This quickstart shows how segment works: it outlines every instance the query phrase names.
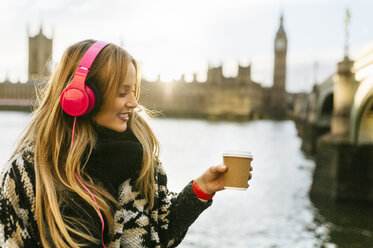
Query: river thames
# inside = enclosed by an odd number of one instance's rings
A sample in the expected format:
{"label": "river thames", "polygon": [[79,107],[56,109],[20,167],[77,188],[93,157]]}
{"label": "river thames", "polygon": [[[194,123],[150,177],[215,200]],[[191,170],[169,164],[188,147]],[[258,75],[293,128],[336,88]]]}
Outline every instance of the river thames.
{"label": "river thames", "polygon": [[[235,248],[253,247],[258,248],[312,248],[316,247],[335,248],[348,248],[373,247],[373,211],[368,207],[352,203],[340,205],[311,201],[308,194],[312,181],[314,161],[306,157],[300,150],[301,140],[297,135],[294,123],[290,121],[270,121],[264,120],[248,122],[211,122],[203,120],[169,119],[155,119],[150,123],[162,146],[161,159],[168,175],[169,190],[178,192],[190,181],[202,174],[210,166],[222,163],[221,154],[226,150],[244,150],[253,152],[253,178],[247,191],[239,191],[225,190],[217,193],[212,206],[202,213],[190,228],[184,240],[179,247],[184,248],[200,247]],[[31,118],[30,113],[3,111],[0,115],[0,168],[5,164],[16,144],[16,140]]]}

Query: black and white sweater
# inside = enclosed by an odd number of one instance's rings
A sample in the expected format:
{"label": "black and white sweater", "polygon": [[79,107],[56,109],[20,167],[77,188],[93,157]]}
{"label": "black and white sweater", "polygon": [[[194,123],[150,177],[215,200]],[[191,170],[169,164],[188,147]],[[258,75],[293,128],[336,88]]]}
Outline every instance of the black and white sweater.
{"label": "black and white sweater", "polygon": [[[117,199],[122,207],[114,210],[114,238],[105,243],[108,248],[131,247],[158,247],[176,247],[183,239],[189,227],[206,208],[211,205],[212,201],[205,202],[196,197],[190,183],[178,194],[169,192],[167,188],[167,177],[160,163],[156,163],[155,168],[155,177],[156,187],[154,208],[150,210],[146,201],[140,193],[134,188],[134,180],[130,178],[124,181],[120,186],[118,192]],[[21,154],[17,154],[4,166],[0,178],[0,247],[42,247],[35,218],[35,180],[33,160],[33,147],[29,147]]]}

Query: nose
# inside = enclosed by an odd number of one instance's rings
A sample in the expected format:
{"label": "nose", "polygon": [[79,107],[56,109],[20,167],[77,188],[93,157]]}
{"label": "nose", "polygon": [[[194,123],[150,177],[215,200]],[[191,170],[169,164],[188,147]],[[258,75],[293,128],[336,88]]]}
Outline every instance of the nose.
{"label": "nose", "polygon": [[131,98],[127,101],[125,105],[127,106],[125,107],[132,108],[136,108],[138,105],[137,101],[133,93],[131,93]]}

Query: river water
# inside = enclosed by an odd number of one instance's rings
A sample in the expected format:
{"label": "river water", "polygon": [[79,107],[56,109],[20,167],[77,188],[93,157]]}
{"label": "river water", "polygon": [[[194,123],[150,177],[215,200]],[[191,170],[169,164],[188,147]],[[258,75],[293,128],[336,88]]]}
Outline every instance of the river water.
{"label": "river water", "polygon": [[[154,119],[151,124],[162,145],[161,159],[168,175],[169,190],[178,192],[191,180],[203,173],[208,167],[222,163],[221,154],[226,150],[234,149],[251,151],[254,155],[253,168],[253,178],[247,191],[224,190],[216,194],[213,205],[204,212],[200,216],[190,228],[183,242],[179,247],[184,248],[206,247],[229,248],[261,247],[266,248],[312,248],[316,247],[335,248],[348,248],[373,247],[373,212],[369,207],[352,204],[337,205],[311,201],[308,194],[312,181],[312,175],[315,164],[311,159],[306,158],[300,150],[301,140],[297,137],[294,123],[290,121],[258,121],[238,123],[230,122],[210,122],[202,120],[168,119]],[[31,118],[30,114],[19,112],[0,112],[0,167],[6,162],[15,146],[16,140]]]}

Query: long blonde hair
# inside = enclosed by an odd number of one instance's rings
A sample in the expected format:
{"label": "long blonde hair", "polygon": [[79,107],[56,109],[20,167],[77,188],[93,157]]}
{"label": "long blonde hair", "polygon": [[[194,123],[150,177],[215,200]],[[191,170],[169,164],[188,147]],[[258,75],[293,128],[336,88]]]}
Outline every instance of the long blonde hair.
{"label": "long blonde hair", "polygon": [[[34,157],[36,197],[36,205],[35,214],[42,244],[45,247],[57,246],[62,248],[84,246],[71,237],[69,232],[91,242],[100,242],[83,231],[84,227],[75,224],[80,221],[62,215],[59,206],[63,192],[74,192],[96,210],[96,205],[90,195],[79,183],[75,177],[75,173],[95,196],[99,208],[107,220],[109,227],[109,234],[112,238],[114,221],[110,209],[110,202],[117,206],[119,203],[103,188],[93,183],[92,179],[85,173],[84,168],[87,161],[96,144],[96,137],[93,127],[93,121],[89,118],[78,117],[75,128],[74,143],[70,149],[71,136],[74,118],[64,113],[59,103],[60,94],[70,82],[84,54],[96,40],[84,40],[73,45],[66,49],[60,62],[41,95],[39,106],[33,113],[33,117],[15,153],[22,151],[26,144],[32,144],[34,149]],[[119,86],[123,82],[130,63],[134,64],[137,74],[135,97],[139,99],[140,89],[140,77],[137,63],[125,50],[111,43],[102,50],[95,60],[86,79],[94,83],[103,96],[103,110],[108,99],[112,99],[116,96]],[[132,112],[128,125],[143,146],[143,161],[142,168],[136,183],[136,187],[148,202],[151,209],[154,204],[154,162],[159,158],[159,144],[154,134],[143,116],[144,111],[139,108]]]}

